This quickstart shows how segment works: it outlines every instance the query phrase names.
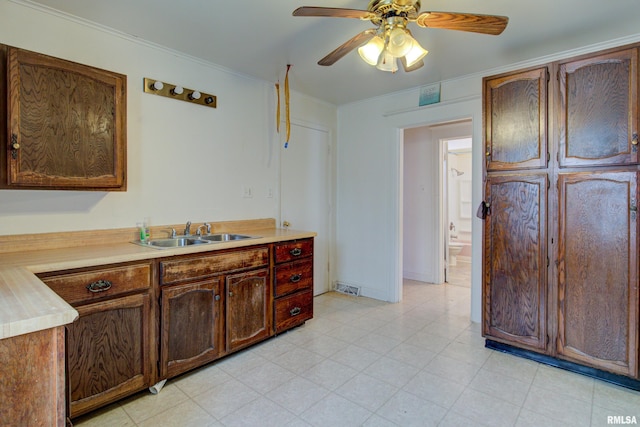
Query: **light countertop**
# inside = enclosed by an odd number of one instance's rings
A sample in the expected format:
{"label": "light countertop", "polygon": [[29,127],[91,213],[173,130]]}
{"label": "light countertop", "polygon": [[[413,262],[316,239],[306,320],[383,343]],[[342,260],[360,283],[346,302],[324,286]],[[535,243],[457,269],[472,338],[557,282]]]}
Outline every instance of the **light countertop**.
{"label": "light countertop", "polygon": [[0,339],[60,326],[74,321],[78,315],[77,311],[67,303],[39,279],[35,274],[40,273],[159,258],[264,244],[313,237],[317,234],[313,232],[274,228],[252,229],[245,233],[259,238],[167,249],[157,249],[134,244],[129,242],[55,249],[14,252],[0,254]]}

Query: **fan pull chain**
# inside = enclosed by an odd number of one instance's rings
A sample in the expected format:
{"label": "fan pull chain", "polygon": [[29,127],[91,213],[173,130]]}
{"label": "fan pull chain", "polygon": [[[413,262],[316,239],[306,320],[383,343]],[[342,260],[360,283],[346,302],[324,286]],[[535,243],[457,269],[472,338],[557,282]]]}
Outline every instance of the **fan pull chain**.
{"label": "fan pull chain", "polygon": [[277,100],[276,119],[276,130],[278,134],[280,131],[280,97],[279,82],[277,82],[276,84],[275,82],[275,87],[277,96]]}
{"label": "fan pull chain", "polygon": [[286,138],[284,147],[288,149],[288,144],[290,137],[290,99],[289,84],[289,80],[288,76],[291,65],[287,63],[287,70],[286,72],[284,86],[285,102],[286,112],[285,110],[286,128]]}

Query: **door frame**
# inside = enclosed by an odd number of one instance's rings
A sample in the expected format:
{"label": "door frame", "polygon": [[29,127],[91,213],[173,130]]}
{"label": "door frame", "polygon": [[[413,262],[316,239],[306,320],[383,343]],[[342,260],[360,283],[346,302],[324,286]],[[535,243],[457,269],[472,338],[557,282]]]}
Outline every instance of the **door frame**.
{"label": "door frame", "polygon": [[[329,148],[327,169],[325,175],[325,183],[327,186],[327,208],[328,212],[327,227],[327,282],[322,293],[330,291],[334,289],[334,275],[332,266],[336,265],[334,260],[335,234],[335,229],[336,217],[334,208],[335,204],[336,184],[336,178],[332,172],[336,170],[335,145],[335,134],[333,130],[320,124],[293,117],[289,123],[293,126],[297,126],[326,133],[329,144]],[[282,175],[282,150],[285,150],[284,146],[285,132],[281,132],[278,140],[280,144],[278,148],[278,172],[277,227],[282,227],[283,218]],[[284,129],[287,127],[283,119],[280,128]]]}

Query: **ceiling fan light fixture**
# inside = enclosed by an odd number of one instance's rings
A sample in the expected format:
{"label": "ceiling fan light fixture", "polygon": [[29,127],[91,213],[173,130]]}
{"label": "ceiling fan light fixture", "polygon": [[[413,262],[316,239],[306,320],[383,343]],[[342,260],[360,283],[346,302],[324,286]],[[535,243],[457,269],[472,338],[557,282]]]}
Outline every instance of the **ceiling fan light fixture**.
{"label": "ceiling fan light fixture", "polygon": [[425,57],[428,53],[428,51],[421,47],[419,43],[415,41],[412,47],[404,57],[407,67],[411,67],[417,63]]}
{"label": "ceiling fan light fixture", "polygon": [[365,45],[358,48],[358,52],[360,56],[364,61],[373,66],[377,65],[380,55],[384,48],[384,41],[380,37],[376,35]]}

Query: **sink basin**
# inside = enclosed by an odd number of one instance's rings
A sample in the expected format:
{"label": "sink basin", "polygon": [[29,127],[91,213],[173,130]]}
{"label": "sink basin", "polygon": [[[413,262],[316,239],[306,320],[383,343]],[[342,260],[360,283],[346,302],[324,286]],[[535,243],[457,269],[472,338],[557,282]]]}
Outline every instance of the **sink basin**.
{"label": "sink basin", "polygon": [[188,246],[202,244],[206,244],[211,243],[207,241],[194,238],[168,238],[166,239],[154,239],[150,240],[147,244],[141,242],[140,244],[157,248],[175,248]]}
{"label": "sink basin", "polygon": [[220,242],[240,240],[255,238],[254,236],[245,235],[237,234],[223,233],[215,234],[200,236],[200,239],[205,241],[212,242]]}
{"label": "sink basin", "polygon": [[193,245],[210,244],[210,243],[236,241],[240,240],[257,238],[256,236],[228,233],[220,233],[201,236],[180,236],[171,238],[153,239],[146,243],[137,241],[131,242],[139,245],[149,247],[156,249],[164,249],[185,247]]}

